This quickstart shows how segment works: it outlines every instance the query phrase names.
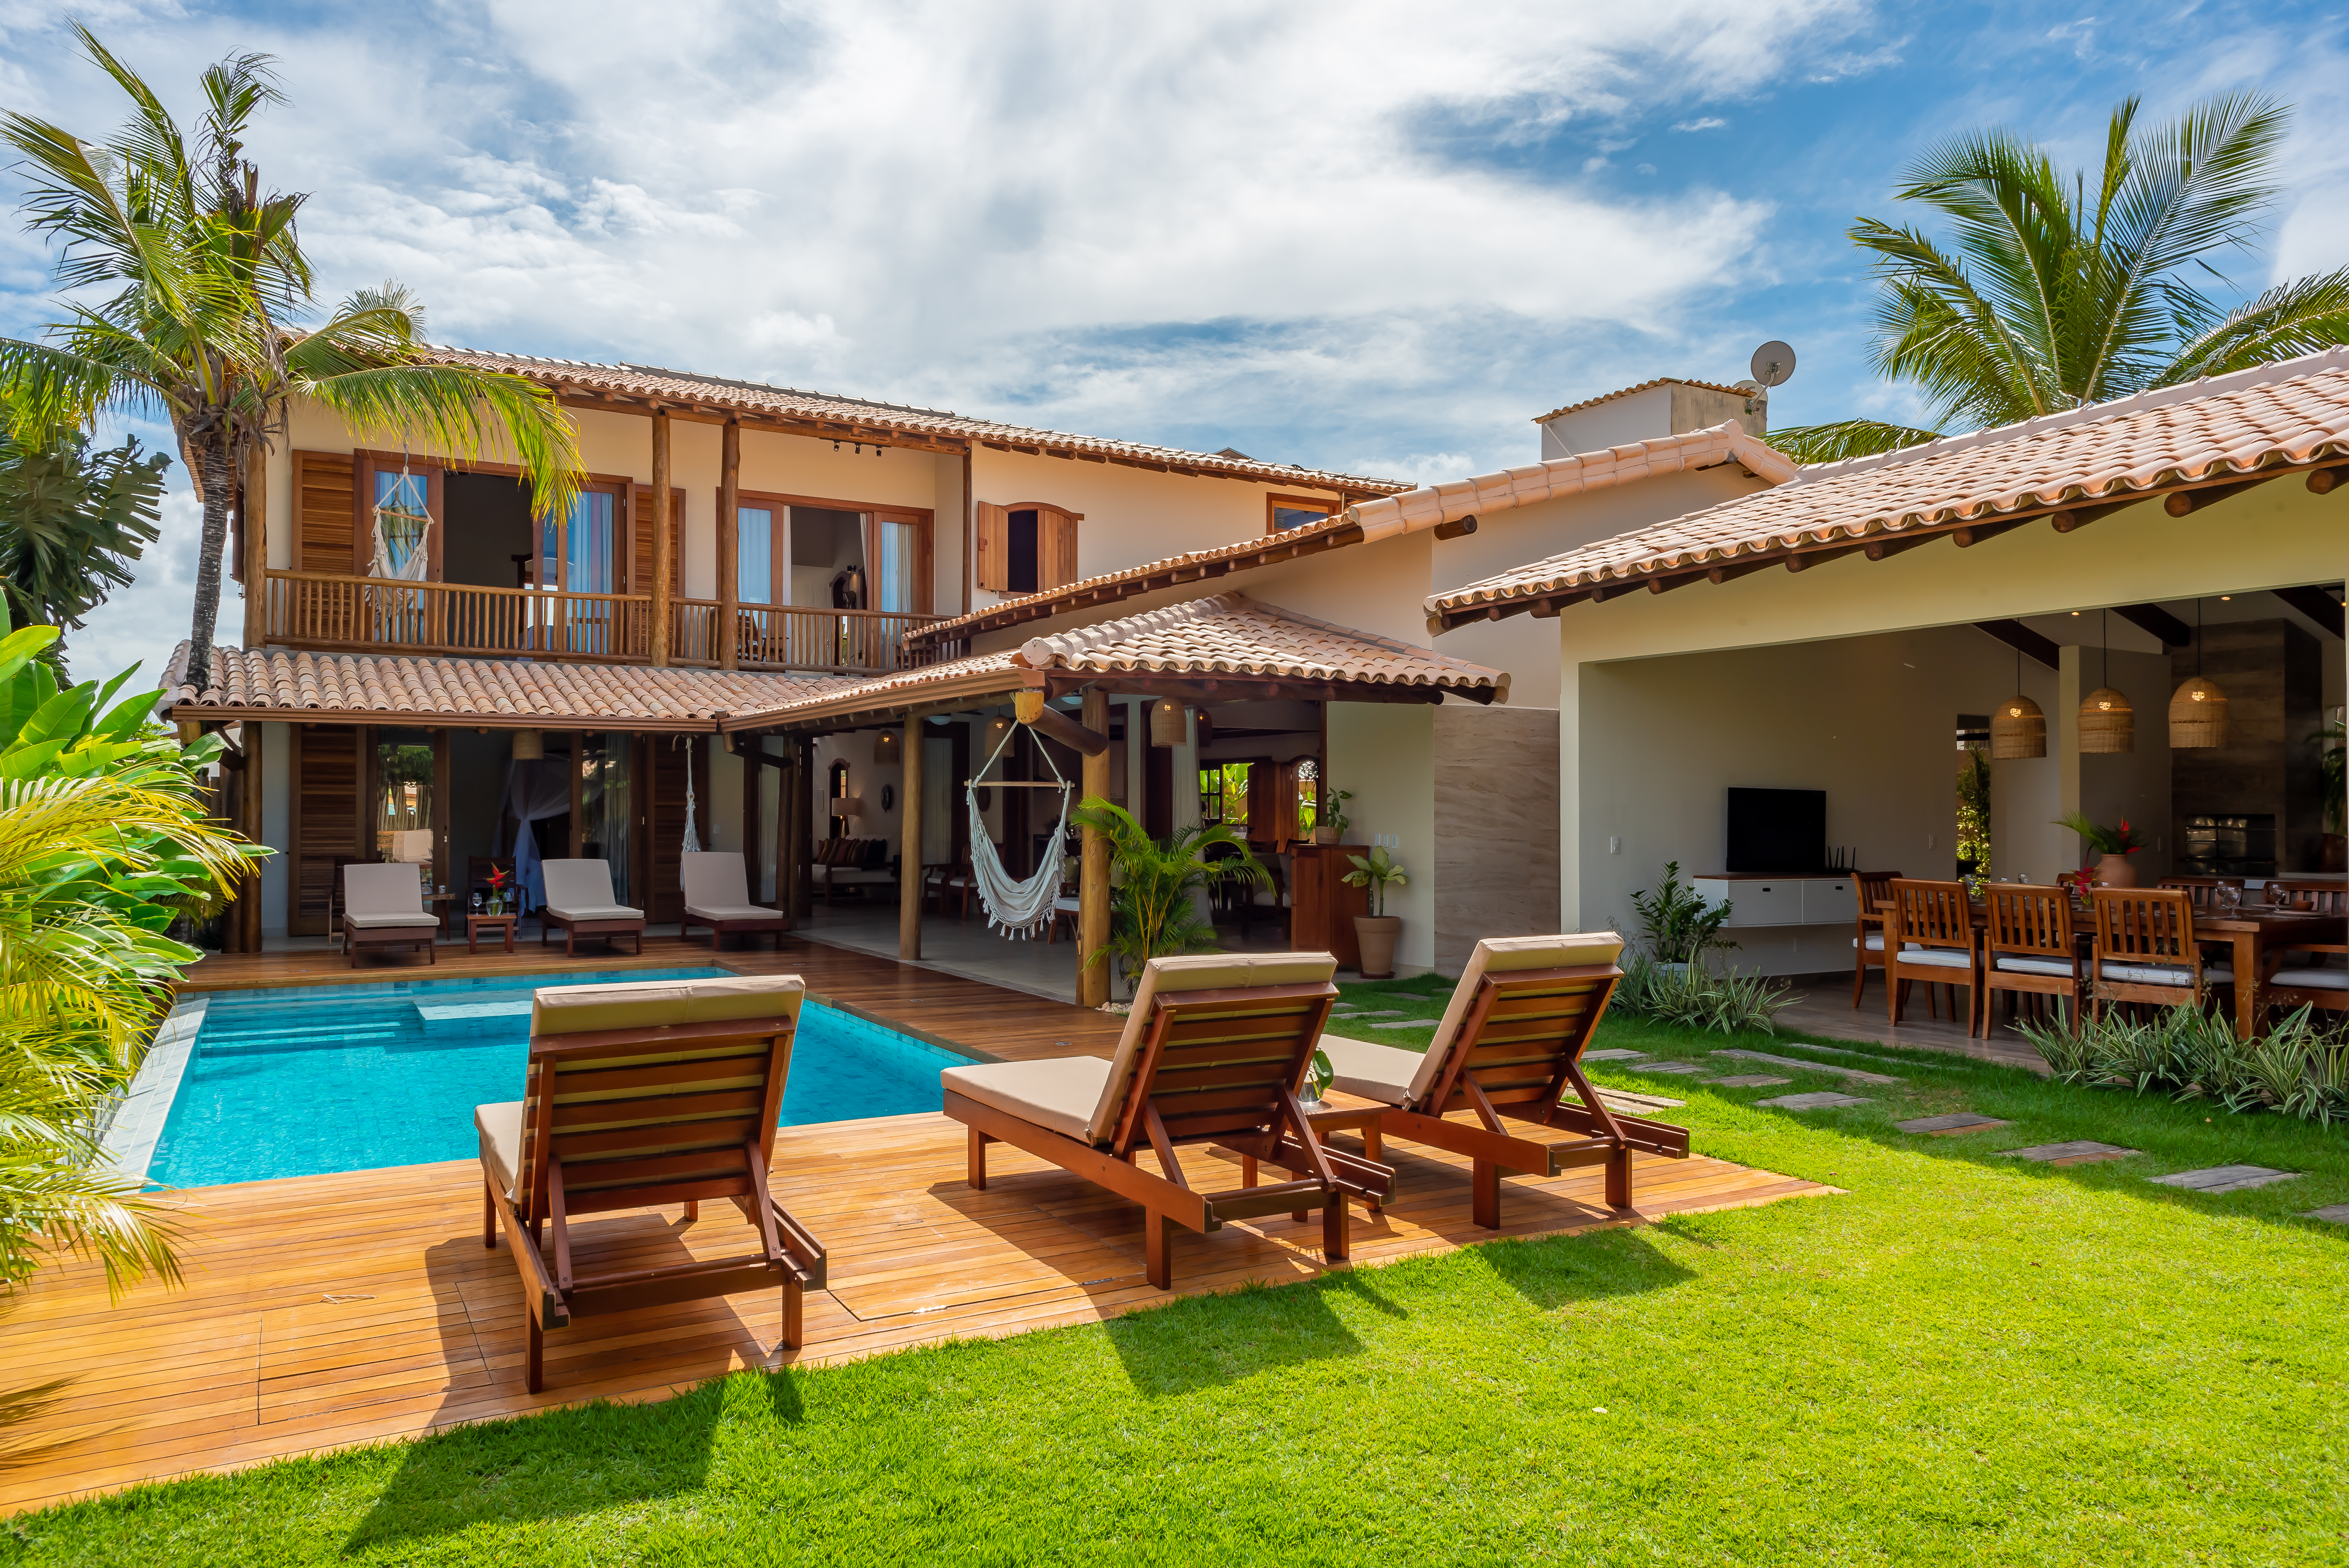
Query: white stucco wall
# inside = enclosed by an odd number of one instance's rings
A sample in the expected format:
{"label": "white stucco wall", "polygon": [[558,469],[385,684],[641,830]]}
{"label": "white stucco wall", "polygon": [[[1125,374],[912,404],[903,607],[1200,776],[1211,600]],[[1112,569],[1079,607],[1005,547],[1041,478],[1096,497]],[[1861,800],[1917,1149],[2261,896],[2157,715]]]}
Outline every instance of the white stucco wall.
{"label": "white stucco wall", "polygon": [[1422,970],[1433,965],[1436,883],[1434,872],[1434,782],[1432,707],[1417,704],[1331,704],[1328,709],[1329,788],[1353,792],[1345,808],[1352,822],[1345,841],[1365,851],[1376,834],[1397,834],[1401,843],[1391,851],[1411,878],[1408,886],[1389,891],[1385,913],[1403,917],[1396,955],[1398,965]]}

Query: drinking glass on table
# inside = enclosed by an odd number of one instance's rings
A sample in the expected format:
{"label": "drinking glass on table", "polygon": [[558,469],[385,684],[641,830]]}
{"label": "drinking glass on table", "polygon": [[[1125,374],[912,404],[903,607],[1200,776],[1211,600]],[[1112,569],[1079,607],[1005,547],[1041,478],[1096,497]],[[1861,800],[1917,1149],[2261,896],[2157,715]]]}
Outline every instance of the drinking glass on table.
{"label": "drinking glass on table", "polygon": [[2221,882],[2216,889],[2218,905],[2223,915],[2231,916],[2239,913],[2243,889],[2232,883]]}

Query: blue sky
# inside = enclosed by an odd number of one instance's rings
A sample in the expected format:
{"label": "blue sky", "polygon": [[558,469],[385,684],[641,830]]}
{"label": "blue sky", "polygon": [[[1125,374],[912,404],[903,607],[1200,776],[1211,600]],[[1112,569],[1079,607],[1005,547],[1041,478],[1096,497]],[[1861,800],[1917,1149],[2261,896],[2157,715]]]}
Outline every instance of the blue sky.
{"label": "blue sky", "polygon": [[[1584,5],[929,4],[667,6],[603,4],[154,5],[100,0],[78,13],[183,108],[198,68],[234,47],[279,54],[293,103],[269,115],[253,146],[273,184],[314,192],[304,231],[329,294],[395,276],[424,295],[435,338],[579,358],[629,359],[1413,480],[1459,477],[1536,456],[1532,415],[1657,374],[1733,381],[1764,338],[1793,342],[1803,363],[1772,408],[1781,424],[1867,412],[1904,418],[1914,406],[1866,370],[1867,279],[1842,232],[1857,214],[1900,216],[1885,193],[1904,162],[1952,131],[2000,122],[2085,161],[2116,99],[2138,93],[2159,117],[2208,92],[2254,88],[2300,106],[2274,230],[2234,270],[2246,289],[2349,261],[2349,139],[2325,133],[2349,108],[2342,16],[2314,5],[1882,6],[1845,0]],[[120,109],[47,6],[0,0],[0,103],[98,136]],[[175,468],[168,543],[73,644],[85,672],[161,655],[185,624],[194,511]],[[0,230],[0,330],[21,335],[47,320],[45,252],[11,226]]]}

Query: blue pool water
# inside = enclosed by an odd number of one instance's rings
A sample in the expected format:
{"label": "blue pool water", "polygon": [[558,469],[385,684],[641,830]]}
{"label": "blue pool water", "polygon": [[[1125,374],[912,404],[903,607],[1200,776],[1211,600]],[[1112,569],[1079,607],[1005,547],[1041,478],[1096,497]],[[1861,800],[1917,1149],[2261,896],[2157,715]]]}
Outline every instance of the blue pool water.
{"label": "blue pool water", "polygon": [[[527,1051],[529,999],[542,978],[413,982],[219,995],[211,1002],[149,1171],[150,1180],[164,1186],[201,1186],[469,1158],[478,1151],[471,1116],[474,1105],[521,1099]],[[802,1010],[781,1121],[791,1125],[932,1110],[942,1106],[939,1070],[969,1059],[811,1001]],[[726,970],[701,968],[578,975],[560,982],[566,985],[658,979],[724,977]]]}

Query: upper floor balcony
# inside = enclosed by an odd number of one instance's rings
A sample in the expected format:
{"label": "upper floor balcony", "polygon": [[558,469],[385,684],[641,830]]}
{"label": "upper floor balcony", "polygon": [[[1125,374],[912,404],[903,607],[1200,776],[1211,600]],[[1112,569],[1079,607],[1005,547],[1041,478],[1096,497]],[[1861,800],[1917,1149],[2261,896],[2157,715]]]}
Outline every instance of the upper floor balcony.
{"label": "upper floor balcony", "polygon": [[[471,657],[511,656],[604,663],[647,663],[653,658],[654,610],[651,595],[395,579],[273,569],[265,572],[260,621],[264,643],[326,651]],[[668,602],[667,659],[677,665],[719,666],[729,635],[738,668],[885,675],[958,655],[960,649],[909,650],[901,644],[905,632],[940,618],[915,613],[746,603],[740,603],[729,627],[715,600],[672,597]]]}

